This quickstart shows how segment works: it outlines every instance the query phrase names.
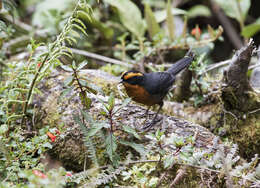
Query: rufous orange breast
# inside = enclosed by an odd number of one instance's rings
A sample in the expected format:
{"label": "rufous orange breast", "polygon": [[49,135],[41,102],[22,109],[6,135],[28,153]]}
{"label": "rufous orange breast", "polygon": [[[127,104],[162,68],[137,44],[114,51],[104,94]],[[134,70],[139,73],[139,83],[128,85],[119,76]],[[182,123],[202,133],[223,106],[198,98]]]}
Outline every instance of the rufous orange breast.
{"label": "rufous orange breast", "polygon": [[157,104],[158,102],[159,101],[155,100],[155,97],[150,95],[142,86],[137,85],[133,85],[126,82],[123,83],[126,89],[127,94],[135,101],[139,103],[141,103],[150,106]]}

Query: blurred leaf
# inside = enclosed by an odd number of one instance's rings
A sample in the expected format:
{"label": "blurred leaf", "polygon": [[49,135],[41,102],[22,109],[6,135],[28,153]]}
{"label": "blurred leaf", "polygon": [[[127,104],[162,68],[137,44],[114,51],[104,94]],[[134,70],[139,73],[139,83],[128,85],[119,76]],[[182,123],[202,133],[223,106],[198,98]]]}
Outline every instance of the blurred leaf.
{"label": "blurred leaf", "polygon": [[[159,23],[165,20],[166,20],[167,16],[167,11],[165,10],[161,10],[159,11],[155,11],[154,14],[157,21],[157,23]],[[171,8],[171,11],[172,15],[183,15],[187,14],[187,12],[181,9],[175,8]]]}
{"label": "blurred leaf", "polygon": [[211,16],[211,12],[209,8],[203,5],[196,5],[192,7],[192,8],[188,10],[187,15],[190,18],[198,17],[199,16],[203,16],[207,17]]}
{"label": "blurred leaf", "polygon": [[112,110],[114,108],[115,102],[115,98],[113,93],[111,92],[108,100],[109,110]]}
{"label": "blurred leaf", "polygon": [[143,36],[145,31],[145,28],[141,13],[137,6],[132,2],[129,0],[105,0],[105,2],[106,2],[112,6],[116,7],[118,11],[119,16],[122,23],[126,28],[139,38]]}
{"label": "blurred leaf", "polygon": [[126,141],[120,140],[120,143],[124,145],[132,147],[134,149],[139,153],[141,154],[139,155],[145,155],[146,153],[144,146],[141,144],[137,144],[132,142],[128,142]]}
{"label": "blurred leaf", "polygon": [[260,27],[260,18],[258,18],[255,22],[244,27],[241,33],[241,35],[247,38],[249,38],[256,34],[258,31],[259,33]]}
{"label": "blurred leaf", "polygon": [[[241,21],[245,22],[244,21],[246,17],[251,4],[251,1],[249,0],[214,0],[224,11],[228,16],[235,19],[239,22]],[[239,9],[237,3],[238,2],[240,4],[242,15],[243,20],[240,20],[240,16]]]}
{"label": "blurred leaf", "polygon": [[48,142],[47,142],[43,144],[43,147],[51,149],[52,147],[52,145]]}
{"label": "blurred leaf", "polygon": [[108,135],[107,136],[105,141],[106,147],[106,152],[108,155],[113,164],[116,165],[118,164],[118,162],[116,158],[116,154],[115,152],[117,148],[117,141],[115,136],[111,133]]}
{"label": "blurred leaf", "polygon": [[87,111],[80,109],[81,114],[84,118],[84,120],[85,120],[91,124],[95,123],[94,122],[93,118],[92,117]]}
{"label": "blurred leaf", "polygon": [[89,134],[88,133],[87,127],[85,125],[81,120],[79,116],[80,115],[77,115],[73,114],[73,118],[74,122],[76,122],[79,126],[80,124],[80,127],[82,131],[84,134],[85,135]]}
{"label": "blurred leaf", "polygon": [[89,63],[85,60],[86,61],[81,62],[77,67],[77,70],[81,70],[83,68],[85,68],[83,67]]}
{"label": "blurred leaf", "polygon": [[0,20],[0,31],[8,32],[7,31],[7,27],[5,23],[6,22],[4,22]]}
{"label": "blurred leaf", "polygon": [[101,33],[104,37],[104,38],[108,40],[112,38],[114,35],[114,30],[110,27],[105,24],[94,18],[93,17],[90,23],[89,21],[89,24],[101,32]]}
{"label": "blurred leaf", "polygon": [[61,65],[61,68],[66,71],[71,72],[74,70],[70,67],[66,65]]}
{"label": "blurred leaf", "polygon": [[149,35],[151,39],[158,33],[160,32],[160,27],[156,20],[156,19],[149,5],[147,4],[145,4],[145,17],[147,25],[147,30],[148,28]]}
{"label": "blurred leaf", "polygon": [[5,124],[4,124],[0,126],[0,134],[2,134],[6,132],[7,130],[8,132],[8,126]]}
{"label": "blurred leaf", "polygon": [[163,162],[164,162],[164,167],[165,169],[171,166],[174,162],[174,157],[171,155],[167,155],[169,156],[166,156]]}
{"label": "blurred leaf", "polygon": [[131,100],[131,98],[126,98],[123,102],[119,107],[118,109],[113,112],[114,115],[116,113],[123,108],[128,105]]}
{"label": "blurred leaf", "polygon": [[88,92],[90,92],[96,95],[99,91],[100,94],[103,94],[103,91],[101,87],[97,86],[97,85],[92,83],[86,82],[86,86],[85,86]]}
{"label": "blurred leaf", "polygon": [[37,4],[33,15],[32,24],[38,26],[38,27],[48,29],[52,34],[54,33],[56,34],[57,33],[57,29],[59,25],[56,23],[59,23],[62,18],[60,14],[66,11],[72,10],[74,7],[76,2],[73,0],[54,0],[56,1],[50,0],[43,0],[45,1],[40,1]]}
{"label": "blurred leaf", "polygon": [[68,86],[71,85],[74,79],[74,77],[72,76],[68,76],[64,81],[64,85]]}
{"label": "blurred leaf", "polygon": [[167,19],[166,17],[167,26],[169,34],[169,36],[172,42],[174,40],[175,36],[175,29],[174,18],[171,11],[171,0],[168,0],[166,10],[167,8]]}
{"label": "blurred leaf", "polygon": [[99,123],[95,123],[93,124],[92,124],[90,129],[88,130],[86,135],[85,135],[87,140],[88,138],[89,140],[89,137],[96,135],[96,133],[104,127],[103,125],[105,124]]}
{"label": "blurred leaf", "polygon": [[141,139],[137,132],[131,127],[127,126],[128,125],[123,125],[123,130],[126,132],[131,134],[135,137],[140,140]]}

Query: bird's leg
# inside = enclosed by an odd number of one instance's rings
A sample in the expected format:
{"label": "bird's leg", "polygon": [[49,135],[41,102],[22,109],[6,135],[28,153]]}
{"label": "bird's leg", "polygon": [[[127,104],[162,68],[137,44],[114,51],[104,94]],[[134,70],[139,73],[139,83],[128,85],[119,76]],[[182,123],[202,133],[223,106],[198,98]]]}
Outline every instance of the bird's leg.
{"label": "bird's leg", "polygon": [[149,111],[151,107],[152,106],[149,106],[146,111],[144,115],[145,116],[147,116]]}
{"label": "bird's leg", "polygon": [[148,113],[151,107],[150,105],[146,110],[144,114],[143,115],[143,116],[147,116],[146,117],[144,122],[146,122],[148,118]]}
{"label": "bird's leg", "polygon": [[159,108],[152,121],[143,128],[143,129],[148,130],[156,123],[156,119],[159,113],[162,108],[163,104],[163,102],[162,102],[158,105],[160,105]]}

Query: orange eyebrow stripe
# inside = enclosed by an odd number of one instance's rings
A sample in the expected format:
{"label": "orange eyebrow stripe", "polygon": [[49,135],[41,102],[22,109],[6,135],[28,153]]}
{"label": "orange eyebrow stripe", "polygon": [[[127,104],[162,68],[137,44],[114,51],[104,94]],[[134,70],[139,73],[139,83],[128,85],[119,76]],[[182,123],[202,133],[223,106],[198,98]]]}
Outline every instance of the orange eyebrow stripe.
{"label": "orange eyebrow stripe", "polygon": [[133,73],[132,72],[128,73],[128,74],[124,76],[125,81],[126,80],[135,76],[143,76],[143,74],[141,73]]}

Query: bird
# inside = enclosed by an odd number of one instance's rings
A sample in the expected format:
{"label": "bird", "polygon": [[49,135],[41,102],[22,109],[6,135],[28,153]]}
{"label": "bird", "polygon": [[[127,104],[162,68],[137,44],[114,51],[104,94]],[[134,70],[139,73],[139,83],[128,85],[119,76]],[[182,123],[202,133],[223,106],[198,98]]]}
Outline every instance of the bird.
{"label": "bird", "polygon": [[128,71],[122,74],[121,78],[121,82],[124,86],[127,94],[133,101],[149,106],[145,112],[146,116],[151,106],[158,104],[159,107],[154,117],[150,123],[143,128],[148,129],[152,127],[156,123],[156,119],[159,113],[163,106],[163,100],[173,85],[175,81],[177,74],[190,65],[194,58],[194,55],[190,49],[183,58],[179,60],[171,66],[168,70],[163,72],[159,72],[143,73],[139,71],[133,70]]}

